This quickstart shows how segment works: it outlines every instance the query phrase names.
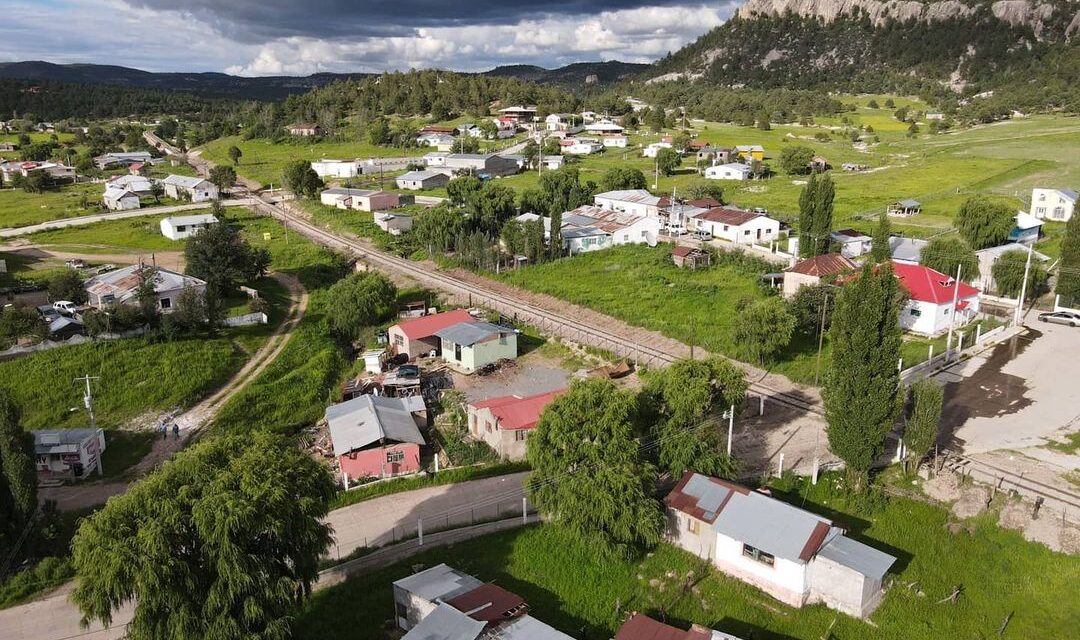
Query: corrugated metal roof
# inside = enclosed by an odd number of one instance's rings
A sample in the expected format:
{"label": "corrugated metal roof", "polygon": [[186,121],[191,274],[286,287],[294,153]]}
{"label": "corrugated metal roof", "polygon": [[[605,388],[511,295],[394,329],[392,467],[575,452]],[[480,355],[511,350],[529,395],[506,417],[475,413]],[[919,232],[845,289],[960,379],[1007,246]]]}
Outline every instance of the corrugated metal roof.
{"label": "corrugated metal roof", "polygon": [[418,428],[405,401],[401,398],[389,398],[380,396],[362,395],[351,400],[328,407],[325,414],[330,432],[335,455],[340,456],[384,439],[392,441],[414,443],[424,445],[425,441]]}
{"label": "corrugated metal roof", "polygon": [[444,564],[440,564],[393,582],[394,586],[433,602],[437,600],[447,600],[482,586],[482,582],[474,577]]}
{"label": "corrugated metal roof", "polygon": [[528,615],[524,615],[498,630],[498,640],[573,640],[573,638]]}
{"label": "corrugated metal roof", "polygon": [[41,454],[49,453],[53,447],[77,445],[89,438],[97,436],[102,430],[89,428],[37,430],[31,432],[33,437],[36,453]]}
{"label": "corrugated metal roof", "polygon": [[198,177],[184,176],[172,174],[164,179],[161,183],[190,189],[194,189],[207,180]]}
{"label": "corrugated metal roof", "polygon": [[210,224],[215,223],[219,220],[212,214],[201,214],[199,215],[177,216],[163,219],[163,222],[173,226],[183,226],[199,224]]}
{"label": "corrugated metal roof", "polygon": [[484,622],[474,620],[451,606],[440,603],[433,611],[424,618],[405,635],[401,640],[476,640],[483,631],[485,626]]}
{"label": "corrugated metal roof", "polygon": [[865,576],[880,579],[896,561],[895,557],[855,540],[842,535],[836,535],[818,551],[818,555],[850,568]]}
{"label": "corrugated metal roof", "polygon": [[470,346],[493,336],[515,333],[513,329],[486,322],[463,322],[445,328],[435,332],[436,336],[462,346]]}
{"label": "corrugated metal roof", "polygon": [[812,543],[816,537],[818,546],[823,541],[831,526],[831,521],[755,491],[744,494],[735,494],[722,509],[713,523],[714,530],[730,538],[744,543],[777,557],[800,563],[806,563],[818,549]]}

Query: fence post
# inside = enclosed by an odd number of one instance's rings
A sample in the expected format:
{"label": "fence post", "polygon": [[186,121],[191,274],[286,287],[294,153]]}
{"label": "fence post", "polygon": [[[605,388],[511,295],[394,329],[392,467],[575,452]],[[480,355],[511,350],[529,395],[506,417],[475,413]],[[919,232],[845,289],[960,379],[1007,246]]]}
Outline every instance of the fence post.
{"label": "fence post", "polygon": [[980,343],[981,339],[982,327],[981,323],[977,324],[975,340],[973,344],[976,345]]}
{"label": "fence post", "polygon": [[762,393],[759,397],[759,416],[763,415],[764,411],[765,401],[765,397]]}
{"label": "fence post", "polygon": [[417,518],[418,545],[419,546],[423,546],[423,533],[422,518]]}
{"label": "fence post", "polygon": [[930,363],[932,362],[934,355],[934,345],[932,342],[929,346],[928,353],[928,358],[927,362]]}
{"label": "fence post", "polygon": [[958,338],[957,349],[957,353],[958,357],[962,352],[963,348],[963,342],[964,336],[963,332],[957,332]]}
{"label": "fence post", "polygon": [[732,450],[733,423],[734,411],[734,407],[730,407],[728,411],[728,427],[727,450],[727,454],[730,458]]}
{"label": "fence post", "polygon": [[815,485],[817,484],[819,471],[819,458],[815,457],[813,461],[812,476],[812,484]]}
{"label": "fence post", "polygon": [[784,454],[782,451],[779,455],[777,477],[783,477],[784,459]]}
{"label": "fence post", "polygon": [[523,496],[522,499],[522,522],[523,526],[527,524],[527,498]]}

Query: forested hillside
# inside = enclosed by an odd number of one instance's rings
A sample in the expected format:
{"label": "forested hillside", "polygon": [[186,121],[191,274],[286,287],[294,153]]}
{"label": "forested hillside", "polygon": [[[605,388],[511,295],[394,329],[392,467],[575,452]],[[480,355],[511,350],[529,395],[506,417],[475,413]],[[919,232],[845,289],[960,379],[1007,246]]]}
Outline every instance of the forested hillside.
{"label": "forested hillside", "polygon": [[697,41],[657,62],[647,75],[654,81],[697,79],[710,86],[775,87],[848,91],[919,93],[945,100],[995,89],[1007,93],[1007,99],[994,101],[1019,109],[1066,109],[1074,112],[1080,107],[1075,86],[1080,76],[1080,50],[1068,37],[1076,28],[1077,4],[1069,3],[1031,5],[1023,0],[1005,3],[933,3],[820,0],[751,0],[727,23],[707,33]]}

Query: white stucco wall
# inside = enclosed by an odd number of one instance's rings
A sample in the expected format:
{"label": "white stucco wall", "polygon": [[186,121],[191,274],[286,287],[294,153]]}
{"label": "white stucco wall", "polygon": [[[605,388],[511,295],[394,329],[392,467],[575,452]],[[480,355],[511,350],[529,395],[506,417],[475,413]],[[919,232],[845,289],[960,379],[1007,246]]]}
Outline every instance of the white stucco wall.
{"label": "white stucco wall", "polygon": [[797,607],[804,605],[808,592],[806,577],[806,565],[775,557],[774,565],[770,566],[742,555],[743,543],[730,538],[721,534],[717,534],[714,555],[714,563],[720,570],[755,586],[784,603]]}
{"label": "white stucco wall", "polygon": [[818,555],[807,566],[807,579],[810,589],[809,603],[821,602],[832,608],[856,617],[866,617],[880,602],[882,593],[880,580],[868,578],[850,568]]}

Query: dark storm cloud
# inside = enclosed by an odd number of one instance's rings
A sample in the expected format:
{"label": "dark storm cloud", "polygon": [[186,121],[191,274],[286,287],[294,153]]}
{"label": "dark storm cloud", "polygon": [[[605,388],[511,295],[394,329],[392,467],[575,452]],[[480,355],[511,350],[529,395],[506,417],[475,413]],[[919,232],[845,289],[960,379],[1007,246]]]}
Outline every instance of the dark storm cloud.
{"label": "dark storm cloud", "polygon": [[212,25],[220,32],[238,40],[251,43],[269,39],[297,36],[332,39],[407,35],[418,28],[475,25],[511,24],[526,19],[543,16],[578,16],[650,6],[665,6],[686,3],[675,0],[602,0],[598,1],[558,0],[547,2],[521,2],[517,0],[392,0],[378,1],[320,0],[125,0],[132,6],[161,10],[188,12]]}

